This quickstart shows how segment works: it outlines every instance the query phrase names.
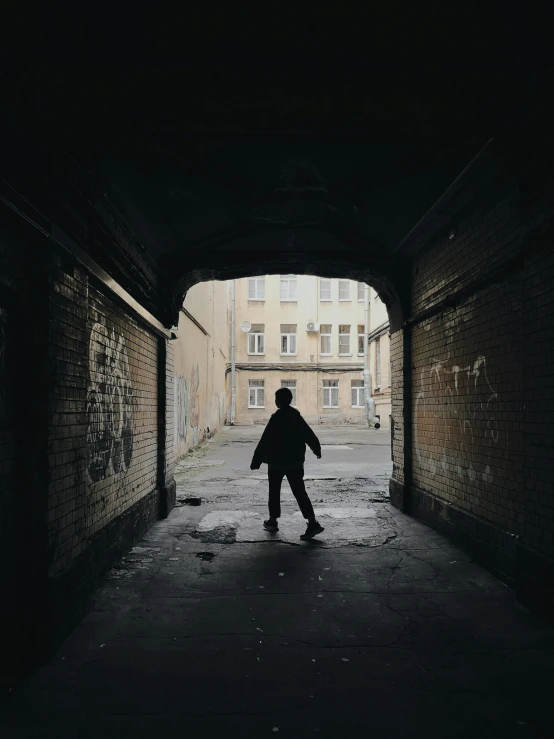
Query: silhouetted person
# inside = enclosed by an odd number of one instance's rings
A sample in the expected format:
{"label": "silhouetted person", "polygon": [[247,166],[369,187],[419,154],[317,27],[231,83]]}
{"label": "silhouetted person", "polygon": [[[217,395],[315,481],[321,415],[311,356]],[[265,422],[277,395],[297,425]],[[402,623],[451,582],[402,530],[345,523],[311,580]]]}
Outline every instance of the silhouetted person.
{"label": "silhouetted person", "polygon": [[256,448],[250,467],[252,470],[259,469],[262,463],[268,463],[269,497],[269,519],[262,524],[267,531],[278,531],[277,519],[281,516],[280,496],[282,479],[286,476],[301,511],[308,522],[306,532],[299,538],[308,540],[325,530],[317,521],[311,502],[307,494],[304,483],[304,464],[306,443],[319,460],[321,456],[321,444],[298,410],[290,406],[292,399],[292,392],[287,388],[281,388],[275,392],[275,402],[278,409],[271,417]]}

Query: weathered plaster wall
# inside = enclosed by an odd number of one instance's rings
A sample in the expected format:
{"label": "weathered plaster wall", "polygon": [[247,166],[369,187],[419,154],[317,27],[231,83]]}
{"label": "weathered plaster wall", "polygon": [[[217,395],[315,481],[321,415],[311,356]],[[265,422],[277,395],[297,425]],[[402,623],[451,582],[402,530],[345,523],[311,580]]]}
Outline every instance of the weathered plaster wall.
{"label": "weathered plaster wall", "polygon": [[227,421],[229,412],[226,393],[226,365],[229,353],[228,295],[228,283],[212,281],[197,284],[188,291],[184,307],[200,326],[182,311],[177,331],[178,339],[172,342],[174,349],[174,411],[175,425],[174,446],[176,459],[180,458],[190,449],[219,429]]}
{"label": "weathered plaster wall", "polygon": [[[389,319],[386,307],[374,289],[370,288],[369,317],[369,330],[370,334],[383,326],[387,326],[387,330],[376,339],[370,340],[369,349],[369,369],[371,373],[371,389],[375,402],[375,414],[380,417],[380,421],[382,429],[390,429],[392,409],[391,396],[390,340],[389,331]],[[379,351],[376,350],[379,344]],[[379,363],[380,373],[378,368]]]}

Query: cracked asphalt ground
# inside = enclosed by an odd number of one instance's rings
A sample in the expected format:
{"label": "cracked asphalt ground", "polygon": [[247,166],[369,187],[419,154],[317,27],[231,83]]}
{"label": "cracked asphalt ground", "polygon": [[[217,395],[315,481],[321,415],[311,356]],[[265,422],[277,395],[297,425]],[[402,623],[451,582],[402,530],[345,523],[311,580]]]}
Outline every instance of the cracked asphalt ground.
{"label": "cracked asphalt ground", "polygon": [[[266,483],[262,471],[250,472],[249,461],[262,428],[234,427],[223,431],[186,458],[177,470],[179,505],[166,520],[155,525],[133,551],[109,573],[96,596],[93,609],[46,666],[10,698],[1,737],[239,737],[382,737],[553,737],[551,704],[554,631],[517,604],[511,591],[432,530],[389,506],[386,483],[391,469],[389,435],[364,428],[317,427],[324,451],[320,462],[307,451],[307,487],[326,532],[311,543],[298,540],[304,527],[287,484],[283,485],[283,514],[279,535],[260,529],[266,510]],[[201,506],[186,505],[185,498],[201,497]]]}

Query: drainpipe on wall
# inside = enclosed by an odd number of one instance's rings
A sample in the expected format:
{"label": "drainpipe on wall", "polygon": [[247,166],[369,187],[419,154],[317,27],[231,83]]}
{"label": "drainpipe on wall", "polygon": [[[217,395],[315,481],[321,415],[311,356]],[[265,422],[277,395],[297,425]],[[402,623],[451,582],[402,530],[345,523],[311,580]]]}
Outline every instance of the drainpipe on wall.
{"label": "drainpipe on wall", "polygon": [[235,360],[235,280],[231,280],[231,285],[231,406],[230,421],[231,425],[235,425],[236,411],[236,383]]}
{"label": "drainpipe on wall", "polygon": [[369,287],[366,283],[364,291],[364,369],[363,373],[364,383],[364,399],[368,426],[372,426],[378,430],[380,427],[379,419],[375,417],[375,402],[371,394],[370,386],[371,378],[369,370],[369,347],[368,343],[369,327]]}

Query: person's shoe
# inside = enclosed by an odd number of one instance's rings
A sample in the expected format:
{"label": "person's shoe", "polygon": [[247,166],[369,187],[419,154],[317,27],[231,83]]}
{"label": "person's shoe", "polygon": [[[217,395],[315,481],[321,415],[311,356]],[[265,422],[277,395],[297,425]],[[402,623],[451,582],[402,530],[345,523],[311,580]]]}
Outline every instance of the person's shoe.
{"label": "person's shoe", "polygon": [[303,535],[299,536],[303,540],[307,540],[311,539],[318,534],[322,533],[324,531],[324,527],[322,527],[317,521],[312,523],[308,523],[306,531]]}
{"label": "person's shoe", "polygon": [[279,528],[277,522],[270,519],[263,521],[263,526],[265,530],[274,532],[279,530]]}

